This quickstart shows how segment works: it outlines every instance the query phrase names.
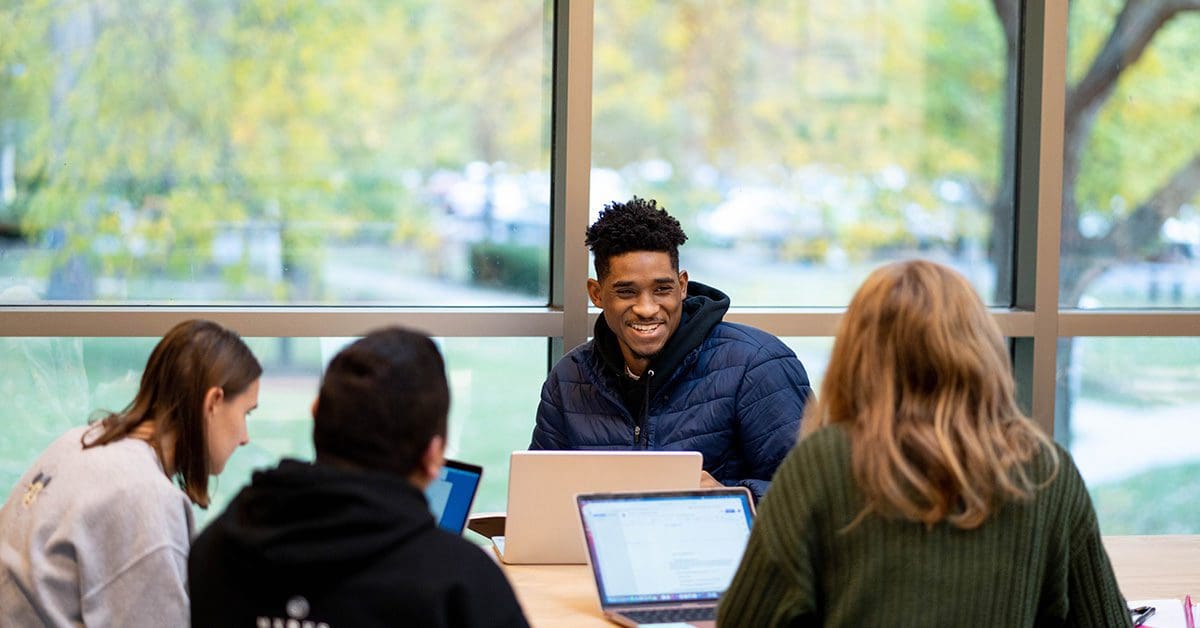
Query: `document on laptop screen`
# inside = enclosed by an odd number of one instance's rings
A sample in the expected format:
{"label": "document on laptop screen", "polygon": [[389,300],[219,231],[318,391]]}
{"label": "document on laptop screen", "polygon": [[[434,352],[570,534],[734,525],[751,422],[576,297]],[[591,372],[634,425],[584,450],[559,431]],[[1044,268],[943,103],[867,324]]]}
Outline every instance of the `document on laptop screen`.
{"label": "document on laptop screen", "polygon": [[602,594],[608,604],[656,601],[717,599],[731,581],[745,548],[752,518],[743,499],[735,495],[704,497],[652,497],[633,500],[598,501],[583,504],[582,511],[597,573],[600,577]]}

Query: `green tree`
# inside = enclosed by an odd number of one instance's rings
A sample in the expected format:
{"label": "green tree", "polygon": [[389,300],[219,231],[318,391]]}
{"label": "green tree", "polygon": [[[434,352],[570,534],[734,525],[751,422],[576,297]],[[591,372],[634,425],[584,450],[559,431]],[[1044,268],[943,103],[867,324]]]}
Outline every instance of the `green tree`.
{"label": "green tree", "polygon": [[[1004,64],[1002,34],[987,5],[974,0],[933,3],[916,0],[889,3],[863,2],[717,3],[693,0],[669,3],[639,2],[597,3],[596,14],[593,156],[597,166],[622,169],[638,188],[648,187],[684,218],[719,204],[731,185],[776,188],[800,210],[829,225],[847,224],[862,229],[826,234],[846,246],[872,253],[861,232],[884,230],[896,245],[905,236],[904,211],[912,203],[935,209],[940,203],[933,187],[947,177],[969,185],[972,197],[987,198],[996,186]],[[645,159],[663,159],[676,167],[672,185],[660,190],[641,182],[629,166]],[[902,190],[878,191],[879,173],[898,169],[907,178]],[[820,178],[843,187],[834,193],[813,194],[803,178]],[[963,221],[959,228],[981,240],[986,226]]]}
{"label": "green tree", "polygon": [[[430,203],[414,185],[438,169],[460,169],[470,161],[503,162],[518,170],[544,168],[548,160],[545,43],[548,15],[541,1],[520,6],[409,0],[403,2],[292,0],[192,0],[188,2],[105,2],[98,0],[41,0],[4,3],[0,10],[0,150],[16,153],[15,193],[0,199],[0,221],[30,242],[50,243],[50,256],[31,255],[25,276],[63,278],[63,292],[49,297],[93,298],[96,277],[133,281],[185,280],[192,299],[275,301],[328,299],[321,274],[329,238],[356,238],[361,231],[380,225],[399,250],[436,247]],[[276,238],[280,244],[275,260],[255,259],[271,249],[254,238]],[[223,261],[220,277],[212,264],[218,248],[241,257]],[[162,286],[130,296],[163,299]]]}

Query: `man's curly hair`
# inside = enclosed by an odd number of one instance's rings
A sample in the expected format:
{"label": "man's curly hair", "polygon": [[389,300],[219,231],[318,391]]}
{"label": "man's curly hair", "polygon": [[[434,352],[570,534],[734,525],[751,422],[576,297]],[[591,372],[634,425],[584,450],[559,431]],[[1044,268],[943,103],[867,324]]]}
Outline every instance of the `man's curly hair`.
{"label": "man's curly hair", "polygon": [[679,271],[678,247],[685,243],[687,238],[678,220],[671,216],[652,199],[642,199],[634,196],[629,202],[610,202],[601,211],[598,218],[586,231],[585,244],[592,250],[597,278],[603,280],[610,271],[610,261],[613,256],[636,251],[664,252],[669,254],[673,269]]}

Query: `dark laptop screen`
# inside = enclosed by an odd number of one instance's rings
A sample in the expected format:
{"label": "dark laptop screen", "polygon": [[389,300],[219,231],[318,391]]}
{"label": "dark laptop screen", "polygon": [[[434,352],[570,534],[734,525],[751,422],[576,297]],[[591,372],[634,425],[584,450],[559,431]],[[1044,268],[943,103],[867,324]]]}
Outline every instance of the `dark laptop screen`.
{"label": "dark laptop screen", "polygon": [[447,459],[438,478],[434,480],[426,490],[426,496],[435,519],[440,527],[460,535],[465,526],[482,474],[482,467]]}

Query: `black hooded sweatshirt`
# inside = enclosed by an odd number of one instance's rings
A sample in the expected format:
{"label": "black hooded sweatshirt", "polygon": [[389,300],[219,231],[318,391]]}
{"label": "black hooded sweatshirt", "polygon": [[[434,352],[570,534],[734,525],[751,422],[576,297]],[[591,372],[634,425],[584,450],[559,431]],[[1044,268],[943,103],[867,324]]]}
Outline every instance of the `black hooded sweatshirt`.
{"label": "black hooded sweatshirt", "polygon": [[497,565],[479,547],[436,526],[424,495],[404,478],[392,474],[350,470],[286,459],[275,469],[258,472],[224,512],[203,531],[193,544],[189,564],[192,624],[197,627],[287,625],[290,619],[313,628],[351,626],[528,626],[509,584]]}
{"label": "black hooded sweatshirt", "polygon": [[688,285],[688,297],[683,301],[679,325],[660,352],[652,358],[644,375],[635,381],[625,374],[625,363],[616,334],[611,330],[603,316],[598,317],[594,329],[594,338],[607,375],[611,377],[638,429],[639,437],[645,424],[645,416],[650,402],[663,385],[671,380],[675,371],[688,355],[706,339],[717,324],[721,322],[730,305],[730,299],[724,292],[693,280]]}

